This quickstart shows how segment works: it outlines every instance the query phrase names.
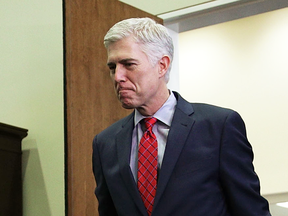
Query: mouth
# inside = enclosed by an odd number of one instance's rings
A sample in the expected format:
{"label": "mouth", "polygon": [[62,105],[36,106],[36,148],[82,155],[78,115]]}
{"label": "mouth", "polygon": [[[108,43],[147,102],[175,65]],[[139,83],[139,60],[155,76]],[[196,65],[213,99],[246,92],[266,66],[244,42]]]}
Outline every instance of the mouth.
{"label": "mouth", "polygon": [[117,89],[117,93],[119,94],[131,91],[133,91],[133,89],[131,88],[118,86]]}
{"label": "mouth", "polygon": [[135,91],[131,88],[125,87],[120,87],[118,88],[117,89],[117,96],[122,102],[122,100],[131,99],[133,96],[133,92]]}
{"label": "mouth", "polygon": [[128,95],[130,91],[131,92],[133,90],[129,89],[122,89],[124,88],[117,90],[118,96],[120,97],[124,97]]}
{"label": "mouth", "polygon": [[118,89],[118,93],[124,92],[131,91],[131,89],[125,88],[120,88],[122,89]]}

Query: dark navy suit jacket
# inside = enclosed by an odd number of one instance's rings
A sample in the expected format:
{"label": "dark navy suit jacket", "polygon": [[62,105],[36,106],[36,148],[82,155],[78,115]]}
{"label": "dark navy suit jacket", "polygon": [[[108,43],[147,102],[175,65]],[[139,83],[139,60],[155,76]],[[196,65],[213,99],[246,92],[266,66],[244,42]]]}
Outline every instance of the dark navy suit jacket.
{"label": "dark navy suit jacket", "polygon": [[[177,105],[168,137],[162,165],[159,175],[155,200],[152,216],[270,216],[269,209],[267,201],[260,194],[259,180],[252,165],[253,157],[252,149],[247,139],[245,125],[238,113],[231,110],[205,104],[188,103],[178,93],[174,92],[177,99]],[[148,216],[140,196],[129,165],[131,146],[132,133],[134,125],[134,112],[128,116],[118,121],[97,135],[93,141],[93,170],[97,185],[95,192],[99,202],[99,216]]]}

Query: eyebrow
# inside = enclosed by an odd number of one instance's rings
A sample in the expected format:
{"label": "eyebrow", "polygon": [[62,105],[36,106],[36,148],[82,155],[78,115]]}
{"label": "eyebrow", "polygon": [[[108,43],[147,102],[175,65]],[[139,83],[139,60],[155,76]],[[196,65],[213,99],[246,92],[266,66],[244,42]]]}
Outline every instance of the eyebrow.
{"label": "eyebrow", "polygon": [[108,62],[107,65],[109,67],[115,66],[115,63],[111,62]]}
{"label": "eyebrow", "polygon": [[[125,63],[126,63],[130,61],[134,61],[138,63],[139,61],[133,58],[125,58],[127,59],[122,59],[118,62],[122,64]],[[107,65],[107,66],[111,66],[115,65],[115,62],[111,61],[112,62],[108,62]]]}

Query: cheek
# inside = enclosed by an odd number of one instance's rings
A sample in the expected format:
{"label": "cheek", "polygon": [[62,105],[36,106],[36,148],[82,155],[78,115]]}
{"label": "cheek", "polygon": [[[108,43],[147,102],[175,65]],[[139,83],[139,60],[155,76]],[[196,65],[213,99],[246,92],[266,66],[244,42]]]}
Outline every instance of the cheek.
{"label": "cheek", "polygon": [[132,71],[134,72],[130,74],[129,79],[138,89],[139,90],[144,91],[142,90],[149,91],[157,87],[158,85],[159,77],[157,71],[154,69],[156,68],[145,68],[145,69],[137,71]]}
{"label": "cheek", "polygon": [[150,86],[152,87],[150,88],[154,88],[158,86],[159,78],[158,74],[153,71],[152,71],[148,74],[147,75],[145,79],[146,84]]}
{"label": "cheek", "polygon": [[150,94],[158,90],[158,84],[155,80],[155,78],[153,79],[145,77],[147,78],[143,79],[141,83],[140,84],[140,90],[141,94],[146,95],[152,95]]}

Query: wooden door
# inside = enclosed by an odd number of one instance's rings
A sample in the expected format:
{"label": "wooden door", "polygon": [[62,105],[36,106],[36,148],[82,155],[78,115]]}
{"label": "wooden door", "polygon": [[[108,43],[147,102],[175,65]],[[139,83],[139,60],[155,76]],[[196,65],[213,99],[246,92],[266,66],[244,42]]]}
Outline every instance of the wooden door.
{"label": "wooden door", "polygon": [[142,11],[118,1],[119,0],[64,0],[64,48],[65,52],[64,56],[65,60],[65,107],[66,173],[66,215],[71,216],[98,216],[96,195],[94,195],[95,181],[92,172],[92,141],[94,136],[109,125],[131,112],[122,108],[115,95],[112,82],[109,76],[109,71],[106,65],[107,55],[103,43],[103,38],[105,34],[112,25],[121,20],[132,17],[149,17],[153,18],[158,22],[162,23],[162,20]]}

